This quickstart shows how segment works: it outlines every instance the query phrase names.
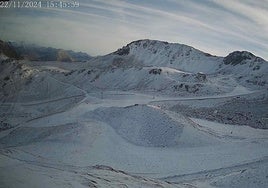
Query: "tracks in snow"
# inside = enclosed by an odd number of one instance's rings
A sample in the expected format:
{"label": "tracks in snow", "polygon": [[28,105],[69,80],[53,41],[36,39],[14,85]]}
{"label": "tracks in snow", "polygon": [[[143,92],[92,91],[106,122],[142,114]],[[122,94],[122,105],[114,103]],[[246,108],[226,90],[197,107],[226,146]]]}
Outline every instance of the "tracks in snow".
{"label": "tracks in snow", "polygon": [[268,156],[265,156],[265,157],[258,159],[254,161],[246,162],[241,164],[233,165],[235,166],[224,167],[217,169],[210,170],[206,170],[194,173],[188,174],[176,175],[165,177],[159,178],[159,179],[173,183],[192,182],[190,181],[205,179],[210,179],[215,177],[227,175],[236,172],[242,173],[245,171],[250,168],[257,168],[260,164],[268,165]]}

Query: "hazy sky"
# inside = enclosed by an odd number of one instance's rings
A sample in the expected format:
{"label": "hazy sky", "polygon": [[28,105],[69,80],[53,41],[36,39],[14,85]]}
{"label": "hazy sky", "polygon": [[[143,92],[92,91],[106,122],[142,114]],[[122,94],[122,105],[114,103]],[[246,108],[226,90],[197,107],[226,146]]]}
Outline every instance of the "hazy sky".
{"label": "hazy sky", "polygon": [[212,54],[224,56],[235,50],[245,50],[249,51],[268,60],[268,0],[77,0],[80,4],[79,8],[47,8],[44,6],[41,8],[0,8],[0,38],[5,40],[18,41],[24,41],[41,45],[87,52],[91,55],[102,55],[114,51],[132,41],[146,38],[166,41],[176,43],[183,43]]}

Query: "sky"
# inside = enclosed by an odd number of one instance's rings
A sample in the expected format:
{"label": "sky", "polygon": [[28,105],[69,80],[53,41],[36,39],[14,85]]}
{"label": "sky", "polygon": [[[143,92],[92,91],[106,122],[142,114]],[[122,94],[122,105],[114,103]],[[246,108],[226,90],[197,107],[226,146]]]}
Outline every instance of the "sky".
{"label": "sky", "polygon": [[[150,39],[186,44],[214,55],[225,56],[233,51],[240,50],[250,51],[256,55],[268,60],[268,0],[74,0],[79,3],[79,7],[71,8],[53,8],[45,6],[47,1],[43,1],[42,8],[0,8],[0,39],[20,42],[21,41],[40,45],[86,52],[94,56],[107,54],[116,50],[135,40],[144,39]],[[65,2],[72,2],[72,0],[65,0]],[[15,3],[23,1],[16,0]]]}

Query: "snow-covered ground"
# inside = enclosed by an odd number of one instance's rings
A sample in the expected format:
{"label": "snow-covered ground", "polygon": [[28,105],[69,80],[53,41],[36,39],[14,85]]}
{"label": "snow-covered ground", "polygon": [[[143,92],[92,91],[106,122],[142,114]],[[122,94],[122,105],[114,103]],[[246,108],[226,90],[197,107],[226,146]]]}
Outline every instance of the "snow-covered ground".
{"label": "snow-covered ground", "polygon": [[[215,186],[230,187],[229,181],[232,182],[236,178],[244,182],[233,185],[253,187],[263,187],[259,185],[267,185],[267,178],[263,175],[259,177],[260,173],[267,173],[268,139],[268,134],[267,130],[262,130],[232,125],[225,125],[198,119],[190,119],[182,115],[167,111],[155,106],[146,104],[159,100],[164,101],[164,97],[159,98],[133,93],[107,92],[103,98],[97,99],[90,96],[78,105],[64,112],[33,120],[23,124],[11,131],[1,131],[1,176],[2,185],[8,185],[12,187],[47,187],[57,185],[61,187],[83,187],[90,184],[102,187],[106,183],[115,187],[121,183],[130,186],[153,187],[157,184],[172,187],[178,186],[185,187],[191,185],[199,187]],[[104,171],[93,169],[94,165],[103,165],[122,170],[128,174],[113,171],[109,168]],[[164,181],[179,182],[179,185],[166,183]],[[107,182],[97,178],[97,176],[108,178]],[[251,178],[246,179],[244,174]],[[262,168],[256,168],[262,164]],[[112,183],[107,183],[108,179]],[[246,173],[238,173],[242,171]]]}
{"label": "snow-covered ground", "polygon": [[[241,80],[231,74],[223,57],[211,56],[188,46],[144,40],[135,42],[112,54],[105,56],[93,58],[88,62],[75,64],[54,62],[36,62],[16,61],[2,59],[0,76],[2,87],[0,94],[1,103],[0,108],[0,187],[82,187],[215,187],[245,187],[256,188],[268,186],[268,172],[267,87],[255,75],[267,72],[266,65],[250,76]],[[251,84],[258,80],[259,85],[246,87],[245,82],[247,78]],[[244,73],[238,74],[244,77],[249,69]],[[257,61],[263,63],[262,59]],[[223,71],[221,75],[218,71]]]}

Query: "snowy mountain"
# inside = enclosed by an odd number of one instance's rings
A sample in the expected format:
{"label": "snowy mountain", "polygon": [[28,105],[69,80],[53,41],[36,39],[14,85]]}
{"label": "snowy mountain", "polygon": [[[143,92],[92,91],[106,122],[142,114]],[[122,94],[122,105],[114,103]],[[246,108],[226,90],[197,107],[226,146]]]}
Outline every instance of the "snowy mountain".
{"label": "snowy mountain", "polygon": [[[213,56],[186,45],[150,40],[140,40],[131,43],[107,55],[82,59],[76,63],[60,61],[68,57],[77,55],[69,51],[46,48],[27,48],[18,50],[7,43],[1,43],[0,70],[0,153],[0,187],[144,187],[248,187],[252,188],[267,187],[268,153],[267,149],[268,133],[268,97],[267,88],[268,62],[248,52],[233,52],[225,57]],[[40,61],[32,61],[27,57],[38,57]],[[26,54],[22,60],[18,58],[21,54]],[[84,55],[78,53],[78,58]],[[50,62],[52,55],[54,60]]]}
{"label": "snowy mountain", "polygon": [[[165,42],[149,40],[142,40],[133,42],[122,48],[110,54],[103,56],[93,58],[88,61],[87,65],[79,69],[70,71],[66,76],[74,83],[85,89],[93,88],[115,90],[133,90],[141,92],[152,92],[157,91],[167,95],[178,96],[197,96],[221,94],[231,92],[235,88],[241,86],[251,90],[261,89],[265,89],[268,85],[267,81],[268,77],[267,73],[268,67],[268,63],[264,60],[252,54],[250,58],[242,54],[250,54],[247,52],[236,52],[232,53],[226,57],[218,57],[210,55],[188,46],[179,44],[170,44]],[[238,60],[234,58],[234,54],[238,54],[241,62],[237,63]],[[79,80],[88,80],[85,82],[79,83]]]}
{"label": "snowy mountain", "polygon": [[140,61],[146,66],[151,66],[168,67],[181,70],[186,72],[190,72],[194,73],[201,72],[207,73],[214,72],[222,58],[220,57],[213,56],[207,53],[202,52],[189,46],[181,44],[171,44],[166,42],[151,40],[140,40],[131,43],[113,53],[120,56],[134,56],[135,60]]}
{"label": "snowy mountain", "polygon": [[267,86],[266,80],[268,79],[267,74],[268,62],[259,57],[254,56],[252,53],[244,51],[240,52],[238,51],[231,53],[227,56],[223,58],[223,57],[212,56],[212,55],[203,52],[186,45],[180,44],[170,44],[166,42],[157,41],[151,40],[139,40],[131,43],[115,52],[116,55],[123,56],[133,57],[136,61],[141,63],[146,66],[150,66],[167,67],[186,72],[195,73],[202,72],[206,74],[216,74],[220,73],[225,74],[236,75],[238,79],[246,77],[251,77],[246,81],[249,83],[253,83],[255,85]]}
{"label": "snowy mountain", "polygon": [[223,59],[223,63],[221,63],[219,73],[224,74],[228,74],[234,76],[239,82],[240,83],[246,86],[258,86],[262,87],[267,88],[267,83],[268,77],[267,73],[268,65],[267,61],[259,57],[254,56],[252,53],[244,51],[236,51],[231,53]]}

